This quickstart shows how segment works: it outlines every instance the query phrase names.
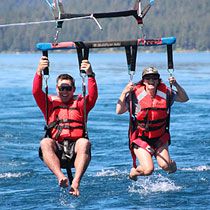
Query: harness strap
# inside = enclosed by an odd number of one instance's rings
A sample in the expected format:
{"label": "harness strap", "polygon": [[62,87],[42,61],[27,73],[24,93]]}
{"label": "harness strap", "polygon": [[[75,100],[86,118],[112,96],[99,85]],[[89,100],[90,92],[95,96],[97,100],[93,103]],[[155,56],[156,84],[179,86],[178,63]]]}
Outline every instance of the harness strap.
{"label": "harness strap", "polygon": [[75,42],[75,44],[77,47],[77,53],[78,57],[79,67],[81,67],[81,63],[83,59],[88,59],[89,55],[89,48],[87,47],[86,46],[83,42]]}
{"label": "harness strap", "polygon": [[57,109],[65,109],[72,110],[76,110],[78,108],[65,106],[59,105],[61,106],[57,106],[53,108],[53,111]]}
{"label": "harness strap", "polygon": [[[49,111],[48,96],[48,84],[49,72],[49,68],[47,67],[42,71],[44,72],[45,88],[45,102],[46,118],[46,124],[45,128],[46,132],[44,138],[45,136],[45,138],[50,136],[50,135],[47,129],[46,129],[48,125],[49,117]],[[48,51],[42,51],[42,55],[48,57]]]}
{"label": "harness strap", "polygon": [[147,129],[145,130],[146,132],[158,130],[164,126],[165,126],[165,122],[163,125],[151,127],[149,126],[145,126],[141,124],[138,124],[139,127]]}
{"label": "harness strap", "polygon": [[141,140],[145,141],[149,143],[154,142],[159,140],[161,136],[159,137],[153,138],[149,138],[145,136],[138,136],[138,138],[143,139]]}
{"label": "harness strap", "polygon": [[[49,129],[50,129],[56,126],[57,125],[59,125],[61,123],[72,123],[76,122],[77,123],[81,123],[82,125],[82,122],[77,120],[63,119],[59,119],[51,123],[46,127]],[[70,126],[73,127],[75,126]]]}
{"label": "harness strap", "polygon": [[[168,71],[170,75],[171,77],[174,70],[173,57],[173,53],[172,44],[168,45],[167,46],[167,50],[168,66]],[[166,130],[169,134],[170,126],[170,121],[171,107],[171,103],[172,89],[172,85],[170,84],[169,96],[168,101],[168,116],[166,126]],[[171,139],[169,139],[169,146],[171,143]]]}
{"label": "harness strap", "polygon": [[[136,41],[135,45],[125,46],[126,57],[127,59],[128,73],[130,76],[130,82],[132,82],[133,78],[134,73],[135,75],[136,62],[137,54],[137,50],[138,46]],[[136,157],[132,148],[131,147],[131,138],[132,134],[134,131],[136,127],[136,119],[134,115],[133,103],[132,98],[133,98],[132,95],[134,93],[130,92],[129,95],[129,102],[130,106],[129,113],[129,129],[128,134],[129,142],[129,146],[131,153],[131,154],[133,161],[133,167],[137,168],[136,161]]]}
{"label": "harness strap", "polygon": [[70,186],[71,185],[73,180],[73,177],[72,173],[71,168],[67,167],[66,169],[69,181]]}
{"label": "harness strap", "polygon": [[57,129],[62,131],[62,129],[83,129],[83,126],[77,126],[63,125],[64,126],[57,125],[56,127]]}
{"label": "harness strap", "polygon": [[148,108],[142,108],[141,110],[145,111],[154,110],[160,110],[164,111],[168,109],[166,108],[159,108],[152,107]]}
{"label": "harness strap", "polygon": [[138,45],[137,47],[137,43],[136,41],[135,45],[125,46],[126,56],[127,60],[128,70],[129,75],[130,75],[135,73],[136,63],[137,53]]}
{"label": "harness strap", "polygon": [[82,78],[82,88],[84,103],[83,107],[84,123],[84,137],[87,138],[88,138],[87,124],[87,120],[86,105],[86,86],[85,81],[86,73],[85,71],[81,69],[81,63],[83,59],[88,59],[89,55],[89,48],[85,46],[83,42],[75,42],[75,43],[77,47],[77,51],[78,59],[79,63],[80,75]]}
{"label": "harness strap", "polygon": [[172,44],[168,45],[167,46],[167,51],[168,65],[168,69],[174,69],[173,60],[173,55]]}
{"label": "harness strap", "polygon": [[[164,122],[167,120],[167,116],[166,118],[158,119],[159,120],[146,121],[150,124],[154,124]],[[145,121],[143,120],[137,120],[137,123],[140,124],[145,123]]]}
{"label": "harness strap", "polygon": [[[47,67],[43,70],[44,74],[44,75],[49,76],[49,68]],[[46,50],[44,51],[42,51],[42,55],[48,57],[48,51]]]}
{"label": "harness strap", "polygon": [[[171,103],[172,89],[169,90],[169,96],[168,101],[167,105],[168,103],[168,116],[166,120],[166,132],[168,132],[169,134],[170,130],[170,121],[171,107]],[[171,139],[170,137],[168,144],[170,145],[171,143]]]}
{"label": "harness strap", "polygon": [[84,129],[84,127],[82,126],[71,126],[67,125],[59,126],[61,125],[57,125],[56,124],[55,129],[59,131],[56,133],[55,139],[58,139],[63,129]]}

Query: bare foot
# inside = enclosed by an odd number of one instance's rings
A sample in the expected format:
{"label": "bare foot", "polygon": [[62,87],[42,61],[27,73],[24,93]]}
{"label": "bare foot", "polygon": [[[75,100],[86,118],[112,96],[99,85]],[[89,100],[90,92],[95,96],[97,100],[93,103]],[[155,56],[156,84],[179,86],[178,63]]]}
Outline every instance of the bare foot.
{"label": "bare foot", "polygon": [[136,169],[135,168],[131,168],[130,175],[129,173],[129,178],[134,181],[137,181],[137,175],[135,175],[136,173]]}
{"label": "bare foot", "polygon": [[65,177],[63,177],[58,180],[59,184],[59,186],[64,188],[68,187],[68,181],[67,177],[63,176]]}
{"label": "bare foot", "polygon": [[76,197],[80,195],[79,188],[79,183],[75,183],[74,180],[73,180],[69,193],[74,196],[76,196]]}

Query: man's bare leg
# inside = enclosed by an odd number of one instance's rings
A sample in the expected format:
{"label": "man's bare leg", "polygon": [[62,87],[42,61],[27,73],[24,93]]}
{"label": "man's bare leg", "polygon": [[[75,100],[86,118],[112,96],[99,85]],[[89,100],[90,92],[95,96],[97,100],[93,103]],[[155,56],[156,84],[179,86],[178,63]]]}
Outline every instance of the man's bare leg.
{"label": "man's bare leg", "polygon": [[61,170],[60,163],[60,161],[57,156],[55,152],[56,151],[56,147],[55,142],[53,139],[48,138],[44,138],[41,142],[40,144],[43,156],[43,160],[47,166],[54,174],[57,177],[58,181],[60,187],[68,187],[68,179],[63,173]]}
{"label": "man's bare leg", "polygon": [[75,196],[79,196],[80,194],[79,187],[81,179],[87,168],[91,159],[90,149],[91,147],[90,141],[84,138],[80,138],[76,143],[75,148],[76,157],[75,162],[75,174],[74,178],[72,182],[71,188],[69,192],[71,194]]}

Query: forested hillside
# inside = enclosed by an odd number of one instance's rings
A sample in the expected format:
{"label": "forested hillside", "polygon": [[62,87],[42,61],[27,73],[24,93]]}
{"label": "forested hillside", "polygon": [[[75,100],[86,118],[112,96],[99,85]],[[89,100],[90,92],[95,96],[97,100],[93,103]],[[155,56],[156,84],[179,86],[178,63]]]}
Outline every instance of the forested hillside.
{"label": "forested hillside", "polygon": [[[210,50],[210,0],[156,0],[154,5],[144,19],[144,32],[148,38],[154,38],[170,36],[174,36],[177,38],[176,49],[189,50]],[[101,32],[93,20],[74,20],[65,22],[60,36],[58,41],[99,40],[120,40],[135,39],[142,36],[141,31],[132,16],[125,18],[101,19],[99,21],[103,28]],[[54,23],[0,28],[0,52],[7,51],[29,51],[34,50],[36,42],[52,42],[56,31]],[[49,7],[44,0],[0,0],[0,24],[46,20],[53,19]],[[77,13],[82,13],[116,11],[130,9],[134,6],[135,0],[63,0],[66,12]]]}

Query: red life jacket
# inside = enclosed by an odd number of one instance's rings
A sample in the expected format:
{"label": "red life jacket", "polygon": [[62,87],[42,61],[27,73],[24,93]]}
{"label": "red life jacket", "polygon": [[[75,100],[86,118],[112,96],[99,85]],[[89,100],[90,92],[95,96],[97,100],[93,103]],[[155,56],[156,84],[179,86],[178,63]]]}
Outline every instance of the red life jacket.
{"label": "red life jacket", "polygon": [[149,96],[145,90],[145,86],[141,85],[137,85],[135,90],[134,91],[135,94],[137,99],[139,108],[140,108],[140,112],[136,113],[137,127],[138,132],[138,137],[146,141],[151,143],[157,140],[162,136],[164,135],[166,131],[167,119],[168,115],[167,94],[167,87],[165,84],[161,83],[158,86],[156,94],[154,98],[152,99],[150,95]]}
{"label": "red life jacket", "polygon": [[81,113],[78,107],[78,99],[80,98],[74,99],[73,99],[72,103],[68,104],[64,104],[58,96],[51,96],[52,106],[52,112],[49,117],[48,127],[50,135],[51,138],[60,142],[61,142],[65,139],[77,140],[79,138],[83,137],[84,131],[84,122],[83,113]]}

